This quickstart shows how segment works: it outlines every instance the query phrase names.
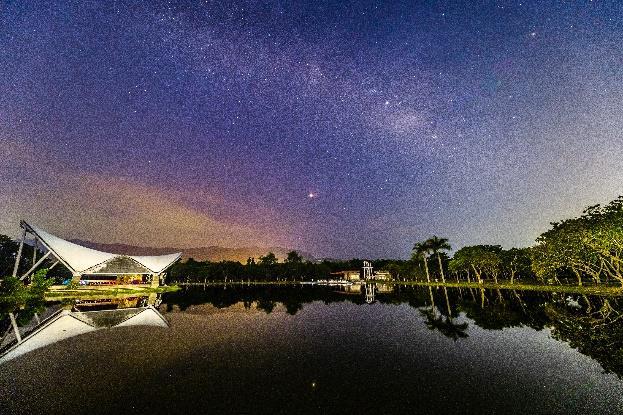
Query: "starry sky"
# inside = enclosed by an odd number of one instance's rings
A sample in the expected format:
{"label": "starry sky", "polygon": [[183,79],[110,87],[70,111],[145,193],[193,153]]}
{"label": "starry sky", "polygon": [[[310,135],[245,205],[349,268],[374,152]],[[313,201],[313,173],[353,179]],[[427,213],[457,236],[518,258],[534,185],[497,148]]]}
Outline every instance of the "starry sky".
{"label": "starry sky", "polygon": [[407,257],[414,242],[434,234],[449,238],[454,247],[481,242],[526,247],[553,221],[580,213],[585,205],[608,202],[623,192],[623,3],[616,1],[283,1],[251,2],[197,1],[0,1],[0,233],[17,235],[20,217],[65,237],[148,246],[284,246],[304,250],[321,257]]}

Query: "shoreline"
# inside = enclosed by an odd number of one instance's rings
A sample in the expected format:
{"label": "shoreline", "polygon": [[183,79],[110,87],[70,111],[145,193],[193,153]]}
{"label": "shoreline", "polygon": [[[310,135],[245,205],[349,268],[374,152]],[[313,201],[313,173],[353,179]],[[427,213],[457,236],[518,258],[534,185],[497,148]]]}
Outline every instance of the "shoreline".
{"label": "shoreline", "polygon": [[[566,285],[529,284],[516,282],[512,284],[508,281],[500,281],[496,284],[495,282],[486,281],[482,283],[474,282],[444,282],[408,281],[384,280],[377,280],[373,283],[393,285],[404,285],[437,287],[460,288],[493,289],[552,292],[575,294],[584,294],[608,296],[623,296],[623,287],[612,285]],[[314,281],[234,281],[222,282],[209,281],[205,282],[189,282],[183,283],[181,282],[175,283],[180,286],[222,286],[226,285],[237,286],[288,285],[306,285]],[[363,285],[364,281],[354,283]]]}
{"label": "shoreline", "polygon": [[146,295],[154,293],[174,292],[181,289],[180,285],[175,285],[155,287],[138,287],[130,285],[120,285],[113,288],[109,286],[71,289],[67,289],[63,286],[53,286],[45,292],[44,299],[49,300],[72,298],[81,298],[88,297],[92,298],[113,296],[134,295]]}
{"label": "shoreline", "polygon": [[433,282],[409,281],[396,282],[395,281],[384,282],[385,283],[403,285],[427,286],[436,287],[492,289],[530,291],[553,292],[575,294],[586,294],[608,296],[623,296],[623,287],[611,285],[551,285],[539,284],[511,283],[507,281],[501,281],[496,284],[495,282],[485,282],[481,283],[475,282]]}
{"label": "shoreline", "polygon": [[[155,293],[175,292],[180,290],[184,287],[204,286],[293,286],[312,285],[313,281],[230,281],[226,282],[218,281],[206,282],[180,282],[167,286],[155,287],[140,287],[129,285],[116,286],[113,288],[109,286],[69,289],[64,286],[52,286],[44,293],[44,301],[50,301],[77,298],[102,298],[123,296],[144,295]],[[512,284],[508,281],[501,281],[497,283],[486,281],[482,283],[474,282],[437,282],[415,281],[377,280],[373,283],[392,285],[431,287],[463,288],[468,289],[491,289],[548,292],[588,295],[595,295],[613,297],[623,296],[623,287],[611,285],[554,285],[515,283]],[[0,302],[18,301],[22,302],[28,299],[33,295],[27,294],[19,298],[7,297],[0,297]],[[364,284],[363,280],[354,284]],[[317,285],[328,287],[333,285]]]}
{"label": "shoreline", "polygon": [[[147,295],[155,293],[173,292],[181,289],[180,285],[171,285],[152,288],[153,287],[118,286],[114,288],[108,287],[98,287],[71,289],[66,289],[65,286],[52,286],[43,294],[43,300],[48,301],[61,300],[75,298],[106,298],[112,296],[120,296]],[[21,303],[33,298],[37,298],[38,296],[27,292],[17,296],[8,296],[0,297],[0,302],[16,302]]]}

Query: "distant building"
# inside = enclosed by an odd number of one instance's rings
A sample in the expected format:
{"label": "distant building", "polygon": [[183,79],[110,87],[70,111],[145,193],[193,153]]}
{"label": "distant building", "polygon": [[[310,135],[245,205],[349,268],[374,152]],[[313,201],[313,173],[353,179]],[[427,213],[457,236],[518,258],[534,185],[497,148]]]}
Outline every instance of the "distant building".
{"label": "distant building", "polygon": [[363,268],[362,266],[363,278],[364,280],[368,280],[373,279],[373,267],[371,262],[367,261],[363,261]]}
{"label": "distant building", "polygon": [[364,261],[364,266],[359,270],[347,270],[330,273],[334,279],[338,279],[348,281],[387,280],[391,280],[392,278],[391,274],[387,271],[374,271],[371,262],[367,261]]}
{"label": "distant building", "polygon": [[364,261],[362,269],[363,273],[363,279],[367,281],[370,280],[392,280],[391,274],[387,271],[374,271],[371,261]]}
{"label": "distant building", "polygon": [[337,279],[345,280],[346,281],[357,281],[361,280],[361,271],[359,270],[346,270],[344,271],[340,271],[331,273],[331,276]]}
{"label": "distant building", "polygon": [[392,277],[389,271],[388,271],[380,270],[382,271],[377,271],[373,273],[372,279],[379,280],[390,280],[393,278]]}
{"label": "distant building", "polygon": [[22,281],[34,272],[47,258],[55,260],[50,268],[55,267],[59,263],[65,266],[73,275],[72,281],[84,285],[106,285],[129,284],[136,285],[141,284],[157,287],[164,278],[165,271],[181,258],[181,253],[155,256],[136,256],[113,254],[92,249],[68,241],[48,233],[21,220],[20,226],[23,230],[20,244],[12,276],[17,277],[18,267],[20,262],[23,245],[27,234],[31,234],[35,247],[42,245],[47,251],[38,261],[33,257],[33,266],[19,277]]}

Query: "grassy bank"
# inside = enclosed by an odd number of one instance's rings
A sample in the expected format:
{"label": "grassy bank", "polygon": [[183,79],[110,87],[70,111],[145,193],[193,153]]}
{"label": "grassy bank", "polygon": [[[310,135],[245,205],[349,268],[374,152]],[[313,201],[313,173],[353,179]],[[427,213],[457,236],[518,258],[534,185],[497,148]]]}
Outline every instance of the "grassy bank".
{"label": "grassy bank", "polygon": [[45,292],[45,299],[50,300],[72,298],[98,298],[114,296],[147,295],[154,293],[159,293],[177,291],[181,287],[177,285],[170,285],[172,286],[150,287],[125,286],[107,287],[100,287],[69,289],[63,286],[53,286]]}
{"label": "grassy bank", "polygon": [[[44,292],[44,300],[57,300],[75,298],[89,299],[104,298],[115,296],[147,295],[154,293],[159,293],[177,291],[180,287],[175,285],[154,288],[148,287],[124,286],[112,288],[110,287],[100,287],[69,289],[64,286],[52,286]],[[15,295],[4,296],[0,296],[0,302],[7,302],[21,304],[31,299],[40,298],[40,295],[24,290]]]}
{"label": "grassy bank", "polygon": [[227,281],[229,282],[218,281],[192,282],[185,283],[187,282],[175,283],[181,286],[216,286],[231,285],[246,286],[251,285],[255,286],[270,285],[300,285],[302,281],[241,281]]}
{"label": "grassy bank", "polygon": [[436,282],[408,281],[389,281],[386,283],[394,284],[441,287],[458,288],[476,288],[512,290],[520,290],[577,294],[611,296],[619,296],[623,295],[623,287],[610,285],[585,285],[581,286],[573,285],[553,285],[520,283],[516,282],[512,284],[508,281],[491,282],[487,281],[482,283],[472,282]]}

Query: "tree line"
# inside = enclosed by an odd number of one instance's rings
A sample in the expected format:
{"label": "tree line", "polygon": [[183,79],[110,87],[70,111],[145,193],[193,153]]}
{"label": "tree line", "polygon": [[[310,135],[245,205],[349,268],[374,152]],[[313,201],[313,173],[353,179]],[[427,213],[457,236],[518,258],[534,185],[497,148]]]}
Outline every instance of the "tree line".
{"label": "tree line", "polygon": [[[596,205],[587,207],[579,217],[551,223],[551,227],[537,238],[535,245],[529,247],[504,249],[501,245],[482,244],[462,247],[450,256],[451,246],[447,238],[434,236],[426,240],[415,243],[410,260],[372,260],[374,269],[388,271],[393,279],[401,281],[456,282],[484,283],[491,282],[558,284],[615,283],[623,285],[623,195],[606,205]],[[313,280],[331,278],[331,272],[361,268],[364,260],[305,262],[296,251],[291,251],[283,263],[279,263],[273,253],[260,257],[257,262],[251,257],[246,264],[229,261],[217,262],[199,262],[192,260],[177,264],[171,271],[172,280],[211,281],[259,280],[270,281]]]}
{"label": "tree line", "polygon": [[[504,249],[499,245],[478,245],[461,247],[450,259],[445,253],[451,249],[447,239],[434,237],[414,245],[412,260],[420,262],[425,271],[426,278],[429,282],[433,273],[435,278],[445,282],[444,268],[457,281],[462,281],[482,283],[486,280],[497,283],[501,280],[506,280],[512,284],[518,280],[552,284],[569,283],[576,283],[580,286],[589,282],[596,284],[609,283],[623,284],[623,195],[605,205],[588,206],[579,217],[573,218],[551,223],[551,227],[537,238],[534,247]],[[430,263],[438,262],[438,271],[434,273],[429,272]]]}
{"label": "tree line", "polygon": [[[176,263],[169,271],[169,280],[175,282],[233,282],[282,281],[323,280],[338,277],[332,273],[347,270],[360,270],[363,265],[363,259],[310,261],[305,261],[297,251],[290,251],[283,262],[279,262],[274,253],[270,252],[258,258],[248,258],[245,264],[235,261],[222,261],[218,262],[204,261],[197,261],[191,258],[185,261]],[[409,261],[399,260],[381,260],[372,261],[375,269],[389,270],[394,275],[399,275]]]}

